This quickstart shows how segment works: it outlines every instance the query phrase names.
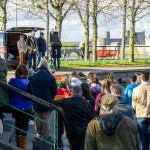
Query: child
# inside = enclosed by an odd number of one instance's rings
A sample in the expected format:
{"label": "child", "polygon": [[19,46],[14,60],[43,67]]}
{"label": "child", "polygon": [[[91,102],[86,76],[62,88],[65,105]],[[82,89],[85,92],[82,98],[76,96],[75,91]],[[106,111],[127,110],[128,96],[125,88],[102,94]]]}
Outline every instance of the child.
{"label": "child", "polygon": [[77,72],[75,71],[73,71],[72,74],[72,78],[71,85],[73,86],[77,85],[81,85],[82,81],[78,78],[80,78]]}
{"label": "child", "polygon": [[86,83],[90,84],[92,79],[97,76],[92,72],[90,72],[87,77],[87,79]]}

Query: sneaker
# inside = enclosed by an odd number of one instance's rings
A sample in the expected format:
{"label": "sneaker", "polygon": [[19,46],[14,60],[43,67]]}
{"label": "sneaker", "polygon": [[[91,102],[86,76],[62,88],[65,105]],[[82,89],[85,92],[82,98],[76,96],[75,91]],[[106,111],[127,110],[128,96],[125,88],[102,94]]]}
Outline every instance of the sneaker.
{"label": "sneaker", "polygon": [[29,125],[35,125],[34,121],[30,120],[28,124]]}

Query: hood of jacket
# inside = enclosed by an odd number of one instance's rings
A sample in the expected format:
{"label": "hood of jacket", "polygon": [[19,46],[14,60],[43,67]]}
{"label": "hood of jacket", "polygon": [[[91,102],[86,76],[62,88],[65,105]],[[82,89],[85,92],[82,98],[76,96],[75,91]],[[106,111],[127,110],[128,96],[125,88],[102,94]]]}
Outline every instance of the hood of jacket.
{"label": "hood of jacket", "polygon": [[98,117],[100,118],[98,118],[101,130],[104,134],[108,136],[112,136],[116,134],[121,124],[122,118],[123,120],[123,115],[121,113],[117,112],[113,112],[112,114],[102,115]]}

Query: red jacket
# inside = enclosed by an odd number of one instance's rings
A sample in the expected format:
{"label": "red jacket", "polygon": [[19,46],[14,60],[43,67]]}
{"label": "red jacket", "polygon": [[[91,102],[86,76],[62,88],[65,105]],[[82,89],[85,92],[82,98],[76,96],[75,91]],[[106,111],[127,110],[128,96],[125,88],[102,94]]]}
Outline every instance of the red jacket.
{"label": "red jacket", "polygon": [[64,98],[68,98],[72,97],[72,93],[67,89],[63,88],[58,88],[58,90],[57,94],[54,99],[55,100],[63,99]]}

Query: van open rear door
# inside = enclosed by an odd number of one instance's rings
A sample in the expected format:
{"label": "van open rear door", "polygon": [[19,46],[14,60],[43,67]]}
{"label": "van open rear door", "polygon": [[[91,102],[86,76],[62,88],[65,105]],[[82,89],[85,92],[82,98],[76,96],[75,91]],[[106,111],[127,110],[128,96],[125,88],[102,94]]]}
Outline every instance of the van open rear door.
{"label": "van open rear door", "polygon": [[37,31],[41,31],[45,30],[45,28],[37,27],[12,27],[14,28],[10,28],[5,31],[8,32],[17,32],[28,33],[32,31],[32,30]]}

